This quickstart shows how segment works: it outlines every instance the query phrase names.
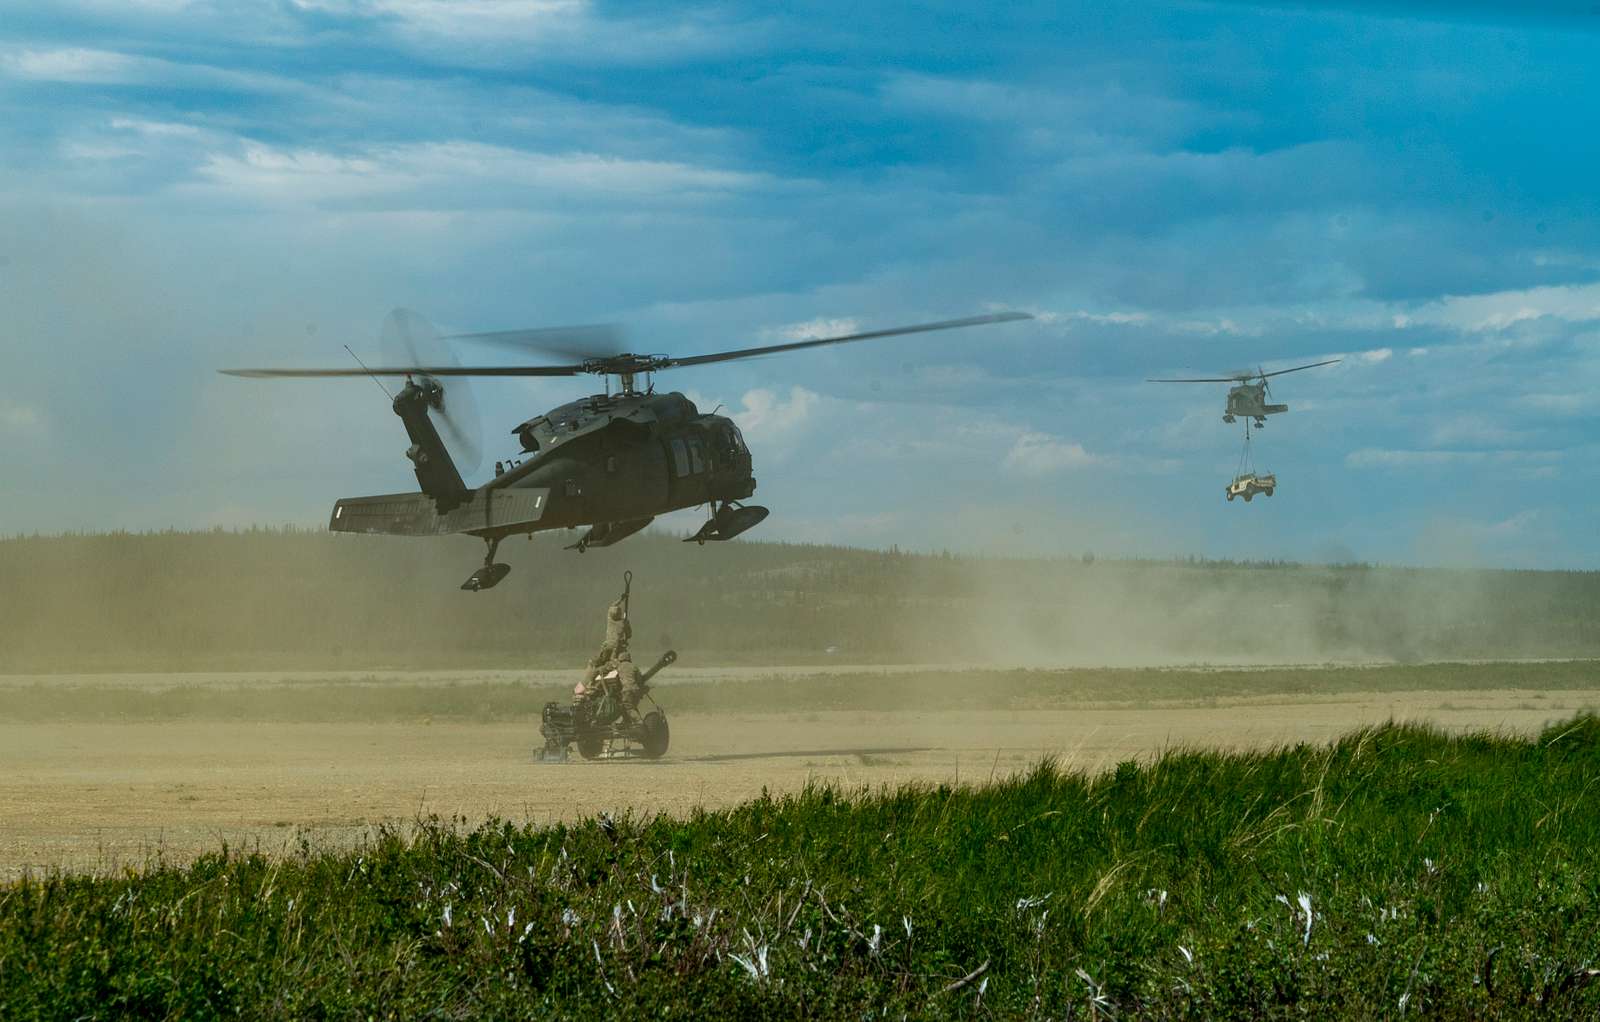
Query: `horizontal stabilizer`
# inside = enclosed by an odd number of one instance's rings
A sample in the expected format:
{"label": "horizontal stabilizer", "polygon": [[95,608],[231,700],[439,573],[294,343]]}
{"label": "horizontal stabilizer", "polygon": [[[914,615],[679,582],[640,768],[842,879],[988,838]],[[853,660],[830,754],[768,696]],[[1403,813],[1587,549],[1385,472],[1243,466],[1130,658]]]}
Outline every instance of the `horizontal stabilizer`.
{"label": "horizontal stabilizer", "polygon": [[476,534],[503,530],[518,531],[535,525],[543,515],[549,492],[548,488],[513,488],[473,491],[470,499],[442,515],[438,513],[433,498],[418,492],[346,498],[337,501],[330,518],[330,531],[415,536],[431,536],[462,533]]}

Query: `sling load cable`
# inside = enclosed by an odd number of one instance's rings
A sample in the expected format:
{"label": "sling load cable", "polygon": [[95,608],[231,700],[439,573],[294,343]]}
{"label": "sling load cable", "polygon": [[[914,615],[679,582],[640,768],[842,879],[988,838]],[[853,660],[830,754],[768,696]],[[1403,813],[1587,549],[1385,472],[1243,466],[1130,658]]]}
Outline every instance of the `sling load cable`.
{"label": "sling load cable", "polygon": [[1246,419],[1244,425],[1244,439],[1235,479],[1247,473],[1253,475],[1255,470],[1251,440],[1250,420]]}

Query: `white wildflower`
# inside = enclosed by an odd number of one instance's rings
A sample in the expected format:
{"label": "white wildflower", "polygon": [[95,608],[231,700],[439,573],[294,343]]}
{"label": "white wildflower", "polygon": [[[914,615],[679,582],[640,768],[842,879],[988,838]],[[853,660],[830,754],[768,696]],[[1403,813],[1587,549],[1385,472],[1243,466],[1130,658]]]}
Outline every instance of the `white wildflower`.
{"label": "white wildflower", "polygon": [[730,954],[730,958],[745,969],[752,980],[759,982],[768,975],[767,945],[763,944],[759,948],[755,948],[750,955]]}

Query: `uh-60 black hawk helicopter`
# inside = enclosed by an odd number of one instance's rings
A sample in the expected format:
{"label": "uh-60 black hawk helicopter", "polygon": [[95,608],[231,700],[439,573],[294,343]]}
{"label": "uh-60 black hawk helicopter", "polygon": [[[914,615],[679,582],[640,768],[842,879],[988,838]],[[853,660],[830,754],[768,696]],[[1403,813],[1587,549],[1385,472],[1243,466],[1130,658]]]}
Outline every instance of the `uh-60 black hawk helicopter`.
{"label": "uh-60 black hawk helicopter", "polygon": [[[689,540],[699,543],[732,539],[766,519],[768,508],[742,504],[756,489],[751,454],[736,424],[726,416],[702,413],[683,393],[655,393],[652,373],[827,345],[1027,319],[1026,313],[1007,312],[685,357],[657,354],[609,353],[620,337],[611,327],[553,328],[439,336],[418,314],[396,309],[385,321],[382,338],[398,364],[322,369],[240,369],[221,372],[244,377],[404,377],[405,383],[391,401],[412,442],[407,452],[422,491],[338,499],[329,518],[331,531],[422,536],[465,534],[482,538],[488,546],[483,564],[460,587],[471,592],[494,587],[509,573],[509,565],[494,561],[500,542],[508,536],[587,526],[587,531],[569,550],[609,546],[646,527],[658,514],[705,505],[711,517]],[[513,431],[528,459],[500,466],[490,481],[473,488],[463,478],[475,465],[469,394],[461,385],[465,377],[570,377],[584,374],[607,377],[607,392],[573,401],[521,423]],[[562,364],[473,366],[457,365],[442,340],[465,340],[540,350],[574,359]],[[430,414],[437,417],[451,443],[448,448]]]}
{"label": "uh-60 black hawk helicopter", "polygon": [[1207,383],[1226,382],[1235,384],[1228,392],[1223,422],[1231,424],[1239,417],[1254,419],[1257,426],[1265,426],[1265,416],[1287,412],[1288,404],[1268,404],[1271,394],[1267,378],[1337,363],[1342,359],[1333,359],[1272,372],[1241,370],[1224,376],[1209,378],[1151,379],[1145,382],[1180,383]]}

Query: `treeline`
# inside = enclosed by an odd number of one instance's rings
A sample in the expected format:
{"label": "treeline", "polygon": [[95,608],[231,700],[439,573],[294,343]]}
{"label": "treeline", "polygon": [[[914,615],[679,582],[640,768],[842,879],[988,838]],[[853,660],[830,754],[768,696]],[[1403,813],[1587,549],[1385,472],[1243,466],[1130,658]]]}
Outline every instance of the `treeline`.
{"label": "treeline", "polygon": [[634,571],[635,644],[645,656],[672,645],[702,662],[908,661],[1023,664],[1321,660],[1351,657],[1398,659],[1600,656],[1600,573],[1473,571],[1181,561],[1009,560],[744,541],[698,547],[665,535],[644,535],[581,555],[561,549],[565,535],[506,542],[500,554],[515,570],[495,591],[469,595],[456,588],[482,554],[477,540],[339,536],[313,531],[255,529],[239,532],[75,535],[0,539],[0,672],[127,670],[560,666],[586,653],[600,640],[603,607],[621,591],[623,570]]}

